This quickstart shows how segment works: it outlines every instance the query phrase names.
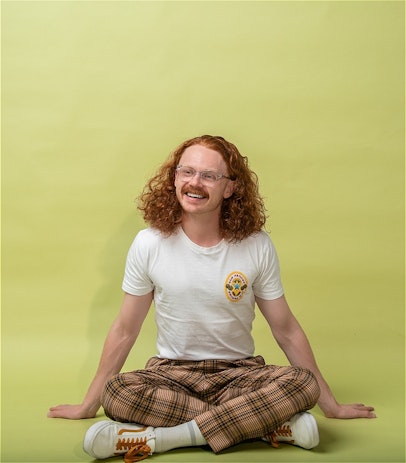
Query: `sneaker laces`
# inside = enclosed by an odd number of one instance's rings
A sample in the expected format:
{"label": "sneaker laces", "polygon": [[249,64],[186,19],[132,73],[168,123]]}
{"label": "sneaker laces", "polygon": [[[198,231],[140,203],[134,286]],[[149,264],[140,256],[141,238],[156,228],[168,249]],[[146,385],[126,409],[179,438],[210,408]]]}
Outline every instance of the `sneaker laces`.
{"label": "sneaker laces", "polygon": [[[278,428],[270,433],[270,434],[266,436],[267,441],[268,440],[272,447],[277,448],[279,447],[278,438],[279,437],[292,437],[292,432],[290,426],[286,424],[284,424]],[[293,438],[292,440],[292,444],[294,442]]]}
{"label": "sneaker laces", "polygon": [[279,444],[277,440],[277,436],[276,436],[275,432],[271,432],[270,434],[265,437],[265,439],[269,442],[272,447],[277,448],[279,447]]}
{"label": "sneaker laces", "polygon": [[134,446],[124,455],[124,462],[127,463],[132,463],[140,461],[146,459],[151,453],[151,449],[148,445],[144,444],[138,444]]}
{"label": "sneaker laces", "polygon": [[124,455],[124,463],[132,463],[140,461],[146,459],[151,453],[151,448],[147,444],[147,438],[140,439],[138,438],[130,438],[126,439],[119,439],[116,445],[116,451],[128,450]]}

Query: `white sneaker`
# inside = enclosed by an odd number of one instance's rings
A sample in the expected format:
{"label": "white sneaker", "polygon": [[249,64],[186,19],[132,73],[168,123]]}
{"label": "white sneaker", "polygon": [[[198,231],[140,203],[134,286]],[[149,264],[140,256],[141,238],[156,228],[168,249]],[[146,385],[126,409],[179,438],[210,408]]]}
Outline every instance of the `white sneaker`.
{"label": "white sneaker", "polygon": [[100,421],[91,426],[86,433],[83,444],[84,451],[94,458],[98,459],[102,459],[125,454],[125,462],[134,462],[142,460],[153,454],[155,447],[155,437],[154,428],[134,424],[122,423],[107,420],[105,421]]}
{"label": "white sneaker", "polygon": [[315,418],[309,412],[305,412],[294,415],[291,419],[275,430],[269,435],[263,438],[264,441],[270,442],[273,447],[278,447],[278,442],[283,442],[295,445],[307,449],[311,449],[315,447],[319,444],[319,437],[317,425]]}

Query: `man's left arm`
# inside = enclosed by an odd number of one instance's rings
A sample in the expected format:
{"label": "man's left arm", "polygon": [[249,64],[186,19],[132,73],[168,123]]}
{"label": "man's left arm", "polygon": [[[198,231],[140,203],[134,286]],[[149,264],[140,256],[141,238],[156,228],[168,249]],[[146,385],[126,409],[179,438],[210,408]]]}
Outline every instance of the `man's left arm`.
{"label": "man's left arm", "polygon": [[337,402],[329,386],[318,368],[311,346],[303,330],[291,311],[287,302],[284,296],[273,300],[265,300],[257,297],[256,302],[260,310],[267,321],[278,344],[284,352],[292,366],[298,366],[309,369],[316,376],[321,392],[318,404],[324,413],[326,417],[346,419],[355,418],[375,418],[374,408],[360,403],[350,404],[341,404]]}

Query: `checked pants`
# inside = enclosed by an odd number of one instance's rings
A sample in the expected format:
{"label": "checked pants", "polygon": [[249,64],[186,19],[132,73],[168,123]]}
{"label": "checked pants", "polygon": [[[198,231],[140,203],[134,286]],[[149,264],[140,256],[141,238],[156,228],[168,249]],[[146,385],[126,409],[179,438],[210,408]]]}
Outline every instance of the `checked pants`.
{"label": "checked pants", "polygon": [[156,427],[169,427],[184,423],[194,419],[208,444],[215,453],[245,440],[266,436],[297,413],[310,409],[316,404],[320,391],[314,375],[308,370],[299,367],[266,365],[261,355],[247,359],[234,361],[218,360],[189,361],[162,359],[154,357],[148,361],[145,369],[116,375],[106,385],[101,398],[102,405],[107,416],[115,421],[136,423]]}

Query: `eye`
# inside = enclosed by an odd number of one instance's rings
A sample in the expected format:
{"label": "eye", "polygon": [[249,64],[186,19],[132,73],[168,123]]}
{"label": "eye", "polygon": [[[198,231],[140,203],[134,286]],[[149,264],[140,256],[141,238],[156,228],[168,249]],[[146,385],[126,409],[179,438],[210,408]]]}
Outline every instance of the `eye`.
{"label": "eye", "polygon": [[213,182],[217,180],[217,174],[214,172],[209,171],[205,171],[201,173],[202,178],[209,181],[213,181]]}
{"label": "eye", "polygon": [[181,171],[184,176],[192,176],[196,173],[195,172],[192,168],[186,167],[182,167]]}

